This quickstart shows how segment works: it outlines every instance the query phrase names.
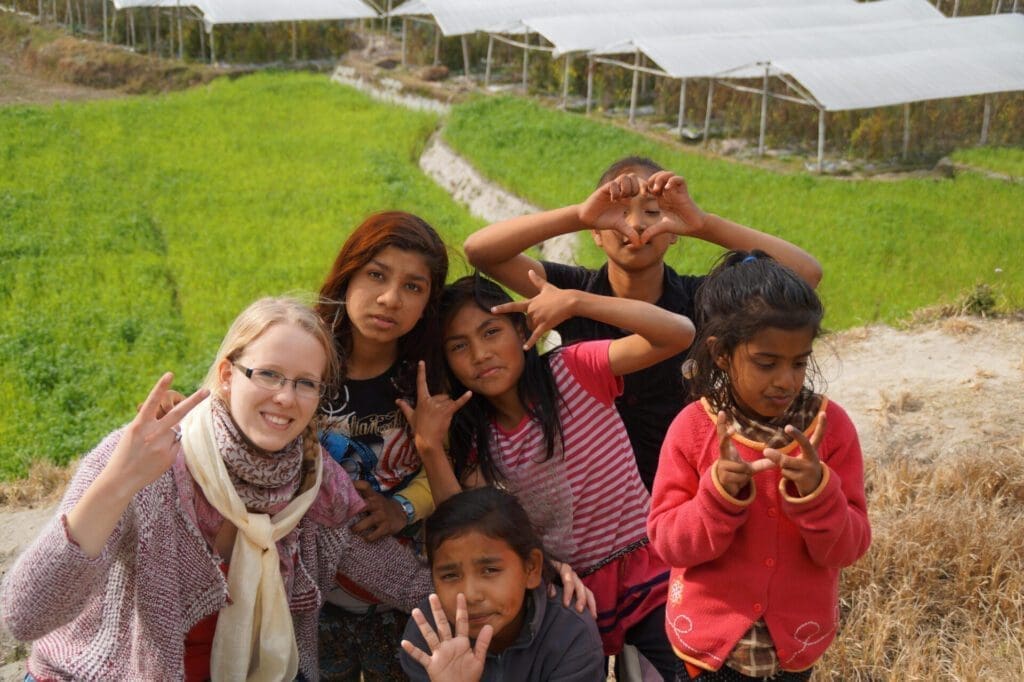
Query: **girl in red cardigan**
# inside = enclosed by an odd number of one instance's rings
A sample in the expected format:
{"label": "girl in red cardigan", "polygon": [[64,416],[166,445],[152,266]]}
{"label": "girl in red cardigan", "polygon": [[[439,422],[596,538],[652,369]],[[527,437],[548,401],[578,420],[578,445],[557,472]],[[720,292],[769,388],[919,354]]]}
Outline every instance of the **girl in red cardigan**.
{"label": "girl in red cardigan", "polygon": [[853,423],[841,408],[813,390],[806,370],[812,365],[812,345],[821,328],[823,308],[814,290],[794,273],[761,251],[728,253],[697,292],[698,338],[684,367],[695,398],[674,420],[664,441],[653,491],[647,532],[654,547],[672,567],[666,616],[667,635],[686,667],[679,680],[805,680],[835,635],[838,623],[838,572],[864,554],[870,543],[860,446]]}

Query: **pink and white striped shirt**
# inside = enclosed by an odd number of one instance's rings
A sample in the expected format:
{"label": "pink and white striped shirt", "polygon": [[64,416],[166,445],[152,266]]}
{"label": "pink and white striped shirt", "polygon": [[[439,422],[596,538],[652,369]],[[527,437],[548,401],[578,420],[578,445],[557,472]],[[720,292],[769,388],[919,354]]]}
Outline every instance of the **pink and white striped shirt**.
{"label": "pink and white striped shirt", "polygon": [[558,409],[563,433],[564,450],[545,462],[546,452],[542,426],[527,417],[511,432],[491,423],[491,447],[496,463],[542,535],[550,554],[568,562],[583,576],[646,537],[646,520],[650,498],[639,476],[629,438],[613,401],[622,392],[622,380],[611,371],[609,356],[610,339],[584,342],[557,350],[548,361],[561,399]]}

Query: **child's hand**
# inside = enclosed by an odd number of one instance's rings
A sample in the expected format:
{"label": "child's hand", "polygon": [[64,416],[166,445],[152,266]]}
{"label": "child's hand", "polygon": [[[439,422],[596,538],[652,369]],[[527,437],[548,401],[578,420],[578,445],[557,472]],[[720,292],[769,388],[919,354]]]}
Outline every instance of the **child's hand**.
{"label": "child's hand", "polygon": [[408,655],[423,666],[432,682],[476,682],[482,678],[487,651],[494,629],[488,624],[483,626],[477,638],[475,650],[469,638],[468,612],[464,594],[458,593],[456,605],[456,632],[453,638],[447,618],[436,594],[430,594],[429,599],[437,630],[433,630],[420,609],[413,609],[412,616],[431,651],[429,655],[407,640],[402,640],[401,645]]}
{"label": "child's hand", "polygon": [[466,404],[472,396],[472,392],[467,390],[457,401],[442,393],[431,396],[426,379],[425,362],[421,360],[418,364],[417,373],[417,396],[415,409],[405,399],[398,399],[396,402],[417,438],[441,447],[443,447],[453,415]]}
{"label": "child's hand", "polygon": [[632,244],[638,247],[641,243],[640,235],[627,221],[630,200],[644,192],[646,188],[645,182],[634,174],[623,174],[599,187],[579,206],[578,217],[581,223],[597,230],[613,230],[627,237]]}
{"label": "child's hand", "polygon": [[739,494],[755,474],[769,469],[776,466],[775,462],[768,458],[761,459],[754,462],[748,462],[742,459],[731,440],[734,431],[730,425],[725,411],[719,411],[716,424],[719,443],[720,456],[716,465],[716,473],[719,482],[729,495],[735,498],[739,498]]}
{"label": "child's hand", "polygon": [[[563,588],[563,606],[568,608],[575,597],[575,610],[581,614],[586,608],[596,620],[597,615],[595,598],[592,591],[584,585],[576,572],[566,563],[550,560],[552,566],[560,576]],[[555,585],[549,584],[548,592],[550,597],[554,596],[556,592]]]}
{"label": "child's hand", "polygon": [[688,193],[685,179],[669,171],[659,171],[646,180],[646,191],[652,196],[656,197],[661,211],[661,219],[655,224],[642,232],[641,241],[646,243],[659,234],[667,232],[678,235],[687,236],[700,232],[704,226],[706,213],[697,206]]}
{"label": "child's hand", "polygon": [[826,418],[825,413],[818,413],[818,425],[809,440],[802,432],[791,425],[785,426],[785,432],[796,440],[800,446],[800,455],[795,457],[788,456],[776,449],[766,448],[764,452],[765,456],[770,459],[779,467],[784,478],[793,483],[801,497],[808,495],[814,492],[821,483],[823,472],[822,465],[818,456],[817,449],[823,438],[826,427]]}
{"label": "child's hand", "polygon": [[544,334],[557,327],[560,323],[573,316],[571,312],[577,293],[575,290],[563,290],[549,283],[531,269],[528,274],[532,284],[538,288],[539,293],[532,298],[503,304],[492,307],[491,312],[497,314],[505,314],[515,312],[525,313],[529,327],[532,331],[531,335],[524,343],[523,350],[528,350],[539,341]]}
{"label": "child's hand", "polygon": [[374,542],[388,536],[399,532],[404,529],[407,524],[406,513],[398,502],[375,491],[369,482],[360,480],[353,483],[354,487],[366,503],[365,516],[352,525],[352,531],[368,542]]}

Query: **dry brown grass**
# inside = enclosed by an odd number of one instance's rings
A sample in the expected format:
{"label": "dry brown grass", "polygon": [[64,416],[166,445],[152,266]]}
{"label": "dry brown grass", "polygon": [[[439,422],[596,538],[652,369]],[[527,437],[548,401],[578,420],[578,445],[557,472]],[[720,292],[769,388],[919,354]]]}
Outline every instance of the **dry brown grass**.
{"label": "dry brown grass", "polygon": [[842,632],[818,666],[815,680],[983,680],[1011,681],[1021,679],[1024,662],[1024,443],[1006,442],[979,446],[976,455],[953,462],[930,463],[901,458],[886,462],[866,462],[866,476],[874,540],[869,552],[855,567],[845,570],[841,588]]}
{"label": "dry brown grass", "polygon": [[60,467],[46,461],[37,460],[32,465],[26,478],[8,481],[0,481],[0,505],[24,507],[32,507],[56,502],[62,495],[75,470],[75,464],[65,467]]}

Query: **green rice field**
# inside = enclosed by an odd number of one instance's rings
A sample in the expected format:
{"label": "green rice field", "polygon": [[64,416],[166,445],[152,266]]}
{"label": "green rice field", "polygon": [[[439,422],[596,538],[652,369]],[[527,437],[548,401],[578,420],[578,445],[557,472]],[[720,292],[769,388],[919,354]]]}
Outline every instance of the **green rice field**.
{"label": "green rice field", "polygon": [[408,210],[426,218],[456,246],[479,224],[420,172],[415,161],[437,122],[436,116],[382,106],[321,76],[277,74],[222,81],[186,93],[57,106],[0,108],[0,391],[0,479],[23,475],[32,460],[44,456],[61,464],[91,447],[109,430],[127,419],[163,370],[177,372],[176,388],[189,391],[199,383],[231,319],[260,295],[315,291],[348,233],[370,212],[387,208]]}

